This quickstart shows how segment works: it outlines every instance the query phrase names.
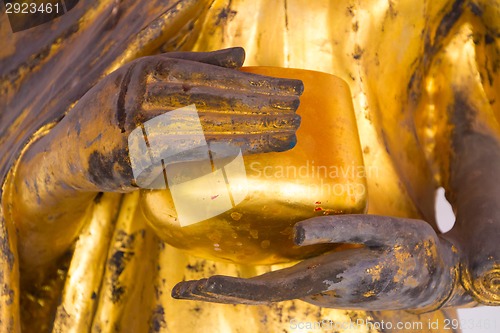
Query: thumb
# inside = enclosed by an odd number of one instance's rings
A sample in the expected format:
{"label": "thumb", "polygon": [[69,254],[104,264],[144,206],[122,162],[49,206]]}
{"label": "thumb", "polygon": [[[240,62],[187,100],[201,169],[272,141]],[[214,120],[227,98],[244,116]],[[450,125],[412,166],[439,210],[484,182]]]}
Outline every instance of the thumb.
{"label": "thumb", "polygon": [[232,48],[225,49],[209,52],[172,52],[163,54],[161,55],[165,57],[192,61],[204,63],[221,67],[230,68],[239,68],[242,66],[245,59],[245,52],[243,48],[239,47],[234,47]]}

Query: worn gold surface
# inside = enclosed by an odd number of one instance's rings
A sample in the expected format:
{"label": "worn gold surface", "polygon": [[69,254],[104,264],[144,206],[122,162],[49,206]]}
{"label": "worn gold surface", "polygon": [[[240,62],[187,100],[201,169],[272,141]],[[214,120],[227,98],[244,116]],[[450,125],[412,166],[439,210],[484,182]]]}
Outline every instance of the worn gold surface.
{"label": "worn gold surface", "polygon": [[96,202],[93,214],[90,221],[80,235],[79,239],[75,245],[75,252],[67,274],[63,296],[57,310],[55,320],[58,324],[51,331],[60,333],[81,332],[86,332],[90,330],[99,301],[99,294],[103,278],[102,273],[106,266],[106,262],[112,234],[116,226],[115,222],[117,211],[120,206],[121,196],[117,194],[105,194]]}
{"label": "worn gold surface", "polygon": [[[450,173],[452,160],[444,156],[455,156],[453,138],[451,134],[455,128],[450,124],[457,115],[448,111],[452,107],[470,105],[471,110],[463,116],[472,119],[469,125],[470,131],[477,131],[492,137],[495,141],[500,142],[500,105],[497,101],[499,89],[499,74],[493,68],[498,62],[493,55],[500,46],[499,40],[483,42],[479,39],[488,37],[489,31],[474,16],[470,15],[463,18],[455,31],[450,37],[450,41],[437,55],[432,63],[425,81],[425,90],[415,116],[421,126],[417,129],[437,181],[446,188],[455,187],[451,180]],[[497,281],[500,273],[498,264],[490,254],[484,260],[489,263],[485,269],[473,273],[467,265],[461,265],[461,280],[466,289],[470,291],[476,300],[488,305],[498,305],[500,300]],[[474,188],[487,194],[490,190],[486,187],[479,188],[477,184]],[[473,174],[482,174],[481,166],[469,172]],[[458,198],[453,192],[448,195],[452,201]],[[458,210],[458,216],[472,213]],[[481,236],[473,246],[480,247]],[[492,219],[488,223],[498,223]],[[439,112],[446,109],[448,112]]]}
{"label": "worn gold surface", "polygon": [[[113,11],[114,1],[80,1],[87,7],[79,6],[34,39],[30,39],[30,32],[11,35],[4,13],[0,19],[1,59],[17,53],[16,61],[2,63],[7,72],[1,78],[0,173],[3,180],[34,132],[42,126],[59,120],[97,80],[127,62],[146,54],[179,49],[202,51],[237,45],[247,49],[247,65],[266,65],[317,70],[337,75],[349,82],[365,165],[378,168],[377,177],[368,177],[368,213],[422,218],[434,225],[434,188],[449,185],[448,174],[452,152],[447,135],[451,132],[445,111],[457,102],[453,97],[457,92],[467,97],[481,118],[477,123],[498,139],[498,121],[500,114],[498,70],[493,70],[498,62],[499,34],[498,3],[477,1],[316,1],[216,0],[173,3],[141,2]],[[442,311],[420,316],[400,312],[375,314],[363,312],[320,309],[297,301],[257,307],[218,305],[172,300],[168,291],[179,280],[203,278],[213,274],[253,276],[270,268],[232,266],[194,258],[161,243],[136,213],[137,192],[125,199],[115,228],[111,217],[115,200],[105,196],[95,206],[90,224],[70,238],[83,235],[76,244],[73,256],[87,263],[81,267],[76,259],[71,263],[62,299],[54,324],[55,332],[97,332],[98,325],[108,332],[144,331],[163,332],[221,332],[290,331],[289,319],[306,320],[332,319],[337,322],[359,318],[381,318],[424,322],[424,332],[428,318],[444,320]],[[0,299],[1,332],[19,332],[21,325],[19,305],[20,294],[15,222],[6,212],[13,199],[7,183],[3,187],[0,212],[1,274],[4,285]],[[464,283],[477,299],[487,304],[498,304],[497,265],[481,279],[464,267]],[[48,289],[30,298],[44,313],[55,313],[51,307],[60,291]],[[23,323],[26,332],[35,332],[52,324],[52,315]],[[46,237],[44,251],[59,254],[65,250]],[[146,24],[157,18],[167,31]],[[140,5],[148,7],[137,20],[132,20]],[[24,293],[45,288],[46,284],[29,286]],[[24,267],[26,281],[38,275]],[[112,257],[121,252],[128,261],[114,261]],[[348,332],[370,332],[364,325]],[[482,9],[481,20],[472,13],[476,8]],[[64,91],[75,86],[80,87],[67,95]],[[41,249],[25,252],[37,256]],[[176,9],[165,14],[163,6]],[[51,237],[59,230],[45,230]],[[113,293],[121,295],[115,303]],[[103,256],[108,256],[104,269]],[[89,256],[89,247],[96,255]],[[133,238],[134,242],[122,243]]]}

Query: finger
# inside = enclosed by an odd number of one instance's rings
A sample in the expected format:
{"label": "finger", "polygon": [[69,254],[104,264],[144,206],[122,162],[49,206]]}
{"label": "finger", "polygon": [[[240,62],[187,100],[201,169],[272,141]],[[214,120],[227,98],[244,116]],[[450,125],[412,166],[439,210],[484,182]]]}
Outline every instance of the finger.
{"label": "finger", "polygon": [[[217,139],[215,138],[228,139],[232,137],[262,136],[275,134],[282,135],[294,134],[300,124],[300,116],[296,115],[285,116],[283,115],[263,116],[233,115],[223,115],[200,111],[197,115],[203,129],[203,133],[207,139]],[[168,118],[168,121],[159,124],[157,132],[151,137],[166,138],[172,137],[177,138],[183,137],[188,138],[198,133],[199,129],[180,125],[184,120],[185,122],[192,121],[189,114],[185,116],[176,114]]]}
{"label": "finger", "polygon": [[220,89],[208,86],[196,86],[186,83],[175,83],[160,81],[152,84],[148,84],[145,94],[143,109],[165,109],[165,105],[171,110],[195,103],[198,110],[209,111],[214,113],[227,114],[243,114],[256,115],[291,114],[295,113],[300,103],[299,96],[293,95],[271,95],[254,92],[229,89]]}
{"label": "finger", "polygon": [[[221,92],[215,89],[206,87],[197,87],[188,92],[184,92],[182,88],[177,86],[173,86],[159,93],[153,92],[154,96],[149,93],[145,105],[141,108],[146,112],[145,117],[153,118],[166,112],[194,104],[202,126],[206,135],[227,134],[263,134],[275,132],[289,132],[294,133],[300,125],[300,117],[294,112],[299,104],[298,97],[284,96],[278,98],[256,94],[243,94],[239,92]],[[182,123],[190,123],[189,119],[182,119],[191,115],[180,113],[168,118],[177,126]],[[189,128],[184,129],[182,126],[179,130],[175,128],[169,128],[171,133],[182,134],[188,134]]]}
{"label": "finger", "polygon": [[173,59],[160,56],[150,56],[145,61],[145,66],[150,67],[147,69],[152,75],[152,80],[184,83],[188,83],[193,86],[197,85],[215,87],[213,88],[240,90],[271,95],[291,95],[300,96],[304,90],[302,81],[293,79],[276,78],[238,71],[202,63],[177,59]]}
{"label": "finger", "polygon": [[224,285],[227,287],[232,283],[236,282],[233,277],[223,276],[214,276],[208,279],[195,280],[183,282],[176,285],[172,291],[172,297],[178,299],[186,299],[216,303],[235,304],[244,304],[253,305],[270,303],[267,301],[250,300],[243,297],[231,296],[230,293],[216,293],[217,285]]}
{"label": "finger", "polygon": [[243,48],[239,47],[234,47],[226,49],[209,52],[173,52],[162,54],[162,56],[169,58],[173,58],[186,60],[204,63],[221,67],[230,68],[239,68],[243,65],[245,57],[245,52]]}
{"label": "finger", "polygon": [[227,143],[228,146],[237,148],[241,150],[243,154],[254,154],[274,152],[283,152],[294,148],[297,142],[296,134],[292,133],[287,133],[275,132],[265,135],[258,134],[246,135],[226,135],[225,137],[221,135],[207,137],[207,142]]}
{"label": "finger", "polygon": [[[233,150],[237,156],[240,148],[243,153],[253,154],[257,153],[286,151],[294,147],[297,142],[295,132],[300,122],[300,117],[294,114],[292,117],[274,116],[253,117],[249,116],[234,116],[214,114],[200,112],[195,115],[178,113],[164,119],[155,118],[154,125],[146,127],[155,129],[147,131],[147,140],[153,156],[174,156],[181,152],[191,151],[193,147],[214,143],[225,144],[228,151]],[[201,124],[201,128],[187,125],[196,121]],[[183,161],[197,160],[188,158]],[[142,138],[143,134],[137,137]]]}
{"label": "finger", "polygon": [[[352,277],[365,277],[367,267],[372,267],[379,263],[379,251],[364,249],[358,249],[343,252],[337,252],[306,260],[292,267],[264,274],[250,279],[246,279],[224,276],[214,276],[207,279],[182,282],[176,285],[172,291],[172,298],[198,300],[222,303],[239,304],[260,304],[302,298],[328,291],[336,290],[340,295],[350,295],[353,290],[343,286],[353,286]],[[350,282],[343,280],[351,276]],[[343,273],[354,274],[356,269],[358,274],[348,275]]]}
{"label": "finger", "polygon": [[[295,134],[300,124],[300,117],[295,112],[299,104],[298,96],[273,96],[216,89],[211,87],[194,87],[188,91],[181,85],[160,83],[148,86],[145,99],[143,115],[147,120],[166,113],[167,109],[171,110],[188,105],[195,104],[197,112],[195,120],[192,113],[172,113],[167,117],[168,121],[155,121],[155,132],[148,134],[150,142],[156,142],[155,146],[170,149],[181,148],[200,133],[197,126],[184,126],[180,124],[193,124],[198,121],[202,126],[204,137],[209,142],[226,142],[233,146],[238,147],[245,153],[281,152],[295,147],[296,140]],[[171,144],[174,139],[177,143]]]}
{"label": "finger", "polygon": [[412,219],[373,215],[357,214],[338,215],[319,217],[299,222],[295,226],[295,243],[300,246],[324,243],[354,243],[363,244],[369,246],[393,246],[397,244],[404,244],[409,245],[408,242],[421,241],[430,237],[436,237],[435,233],[431,226],[424,221]]}

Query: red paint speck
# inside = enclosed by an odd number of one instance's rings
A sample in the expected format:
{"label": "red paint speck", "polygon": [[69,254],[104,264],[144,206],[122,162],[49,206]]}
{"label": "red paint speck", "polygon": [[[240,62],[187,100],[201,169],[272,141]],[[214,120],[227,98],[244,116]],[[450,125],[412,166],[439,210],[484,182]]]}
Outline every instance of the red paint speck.
{"label": "red paint speck", "polygon": [[211,200],[217,199],[216,198],[220,195],[213,195],[215,196],[211,196]]}

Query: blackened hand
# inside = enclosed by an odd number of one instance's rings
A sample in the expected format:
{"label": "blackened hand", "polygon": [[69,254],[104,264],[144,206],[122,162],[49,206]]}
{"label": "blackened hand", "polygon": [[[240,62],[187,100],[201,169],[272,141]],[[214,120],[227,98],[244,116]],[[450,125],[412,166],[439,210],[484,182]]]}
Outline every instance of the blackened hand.
{"label": "blackened hand", "polygon": [[370,215],[340,215],[315,218],[301,222],[295,226],[295,240],[298,245],[307,245],[323,243],[351,243],[364,244],[362,248],[330,253],[304,261],[290,268],[279,270],[249,279],[220,276],[213,276],[203,280],[180,282],[172,292],[173,298],[192,299],[224,303],[259,304],[294,299],[300,299],[324,307],[375,310],[389,310],[416,309],[433,310],[441,306],[450,296],[454,287],[458,266],[458,253],[452,244],[437,236],[429,224],[423,221]]}

